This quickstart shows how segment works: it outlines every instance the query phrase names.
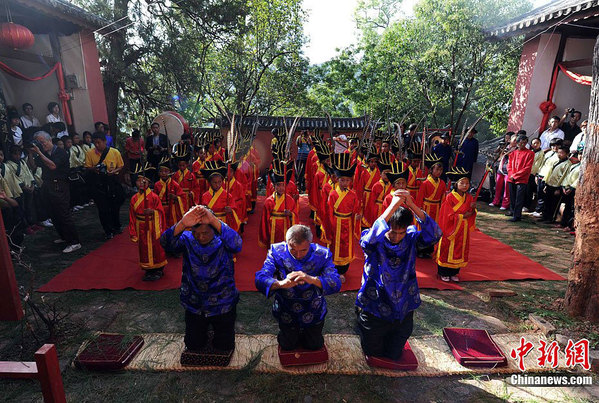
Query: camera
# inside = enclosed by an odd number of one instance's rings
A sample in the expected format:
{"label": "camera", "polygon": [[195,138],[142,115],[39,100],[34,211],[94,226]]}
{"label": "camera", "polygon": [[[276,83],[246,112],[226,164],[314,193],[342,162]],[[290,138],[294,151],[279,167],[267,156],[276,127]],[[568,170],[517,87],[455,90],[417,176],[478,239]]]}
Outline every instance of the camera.
{"label": "camera", "polygon": [[98,171],[99,174],[107,174],[107,168],[106,164],[102,163],[98,164],[97,163],[96,167]]}
{"label": "camera", "polygon": [[568,111],[568,113],[573,114],[575,112],[575,108],[570,108],[566,111]]}
{"label": "camera", "polygon": [[29,149],[33,148],[34,144],[39,149],[43,151],[42,146],[37,140],[31,140],[33,141],[25,142],[24,140],[23,144],[23,148],[25,149]]}

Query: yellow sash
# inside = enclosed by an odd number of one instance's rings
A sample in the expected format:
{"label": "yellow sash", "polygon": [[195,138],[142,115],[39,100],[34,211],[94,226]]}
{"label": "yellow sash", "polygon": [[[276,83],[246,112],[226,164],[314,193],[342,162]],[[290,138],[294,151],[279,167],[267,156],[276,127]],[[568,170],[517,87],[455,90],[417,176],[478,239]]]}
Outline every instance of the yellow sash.
{"label": "yellow sash", "polygon": [[187,173],[189,172],[187,168],[182,172],[179,169],[178,174],[179,175],[178,178],[179,178],[178,182],[182,182],[184,179]]}
{"label": "yellow sash", "polygon": [[172,178],[168,178],[166,182],[162,181],[162,178],[160,181],[164,184],[159,194],[159,198],[160,197],[162,201],[162,197],[163,198],[170,183],[171,179]]}
{"label": "yellow sash", "polygon": [[366,189],[371,189],[372,185],[372,182],[376,174],[376,170],[375,170],[370,171],[369,169],[370,176],[367,182],[364,187]]}
{"label": "yellow sash", "polygon": [[212,208],[216,202],[219,198],[222,193],[223,193],[224,189],[221,187],[215,194],[212,189],[211,187],[210,190],[209,190],[212,195],[212,197],[207,207],[212,209]]}
{"label": "yellow sash", "polygon": [[336,192],[339,194],[339,197],[336,202],[334,206],[334,209],[337,210],[339,206],[349,192],[348,190],[344,191],[340,190],[339,186],[337,184],[335,187]]}
{"label": "yellow sash", "polygon": [[137,193],[137,198],[133,206],[134,210],[136,210],[149,194],[151,192],[149,188],[145,190],[144,194]]}
{"label": "yellow sash", "polygon": [[434,187],[433,195],[436,194],[437,191],[440,183],[440,181],[435,182],[435,181],[430,174],[427,179],[427,181],[433,185]]}

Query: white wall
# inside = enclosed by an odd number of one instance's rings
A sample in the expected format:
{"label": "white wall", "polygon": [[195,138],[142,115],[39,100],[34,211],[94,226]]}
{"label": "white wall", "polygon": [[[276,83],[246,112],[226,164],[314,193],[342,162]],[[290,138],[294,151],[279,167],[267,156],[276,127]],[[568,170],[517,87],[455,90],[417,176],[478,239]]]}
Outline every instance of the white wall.
{"label": "white wall", "polygon": [[551,83],[552,73],[559,46],[561,36],[558,32],[553,34],[543,34],[540,38],[534,70],[533,76],[531,81],[527,104],[523,122],[522,129],[526,130],[530,137],[537,137],[539,126],[543,118],[543,114],[538,106],[546,100]]}
{"label": "white wall", "polygon": [[[561,116],[565,108],[574,108],[582,112],[582,119],[588,118],[588,114],[590,98],[590,86],[579,84],[575,82],[560,71],[556,84],[553,101],[557,107],[554,114]],[[595,39],[568,38],[564,52],[564,61],[592,58]],[[570,69],[574,72],[585,75],[592,75],[592,66],[584,66]]]}

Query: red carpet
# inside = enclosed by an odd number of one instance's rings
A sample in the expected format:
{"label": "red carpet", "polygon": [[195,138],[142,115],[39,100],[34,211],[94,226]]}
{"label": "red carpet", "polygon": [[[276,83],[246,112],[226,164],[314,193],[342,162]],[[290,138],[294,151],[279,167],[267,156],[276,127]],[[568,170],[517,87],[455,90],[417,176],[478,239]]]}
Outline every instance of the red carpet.
{"label": "red carpet", "polygon": [[[40,288],[39,292],[62,292],[70,290],[80,290],[101,289],[120,290],[129,288],[139,290],[162,290],[179,288],[181,273],[181,259],[170,258],[163,278],[156,282],[142,282],[143,272],[138,266],[137,246],[129,241],[128,234],[121,234],[77,261]],[[461,281],[493,281],[535,279],[544,280],[565,280],[564,278],[514,250],[510,247],[477,230],[472,236],[470,252],[470,264],[459,273]],[[256,207],[256,213],[250,216],[248,224],[243,235],[243,251],[236,256],[236,283],[239,291],[255,291],[254,282],[254,274],[262,265],[267,251],[258,246],[258,230],[264,197],[260,197]],[[423,288],[460,290],[461,286],[454,283],[445,283],[437,279],[436,266],[431,259],[418,259],[416,266],[419,286]],[[343,290],[356,290],[360,287],[363,262],[363,254],[356,242],[357,259],[353,262],[347,274]],[[302,223],[310,223],[307,198],[303,197],[300,202]]]}

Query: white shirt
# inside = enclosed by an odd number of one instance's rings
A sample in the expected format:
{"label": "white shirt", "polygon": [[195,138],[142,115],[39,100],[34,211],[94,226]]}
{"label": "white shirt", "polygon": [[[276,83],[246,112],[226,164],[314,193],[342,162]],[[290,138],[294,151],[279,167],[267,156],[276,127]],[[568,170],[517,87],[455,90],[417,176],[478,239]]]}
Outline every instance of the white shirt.
{"label": "white shirt", "polygon": [[541,149],[545,150],[550,148],[550,143],[554,138],[558,138],[563,140],[565,136],[563,131],[559,128],[554,131],[552,131],[549,129],[542,133],[540,137],[541,145]]}
{"label": "white shirt", "polygon": [[41,125],[38,119],[34,116],[30,119],[27,115],[24,115],[20,117],[21,123],[24,129],[26,129],[30,127],[41,127]]}
{"label": "white shirt", "polygon": [[584,130],[582,131],[576,135],[570,148],[570,152],[572,153],[577,151],[578,147],[578,146],[583,139],[584,139],[585,132]]}
{"label": "white shirt", "polygon": [[348,148],[348,144],[347,137],[343,134],[335,138],[335,148],[334,152],[337,153],[341,153],[345,152]]}
{"label": "white shirt", "polygon": [[13,136],[14,144],[17,145],[22,145],[22,131],[20,127],[18,126],[14,127],[11,127],[11,129]]}
{"label": "white shirt", "polygon": [[[47,123],[65,122],[59,117],[56,117],[52,114],[48,114],[46,118]],[[58,138],[62,138],[63,137],[68,136],[68,132],[66,130],[58,133],[57,133],[56,137]],[[66,128],[66,123],[65,126]]]}

